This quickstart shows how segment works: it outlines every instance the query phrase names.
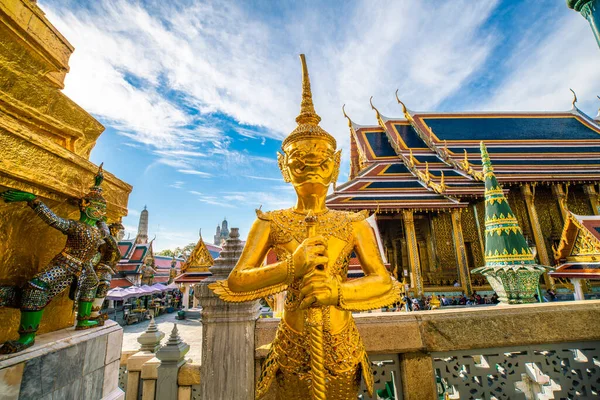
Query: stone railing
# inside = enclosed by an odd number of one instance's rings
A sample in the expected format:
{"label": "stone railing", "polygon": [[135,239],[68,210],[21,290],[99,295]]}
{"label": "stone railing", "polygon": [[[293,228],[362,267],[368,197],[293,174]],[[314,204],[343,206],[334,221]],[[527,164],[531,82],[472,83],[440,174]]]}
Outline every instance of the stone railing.
{"label": "stone railing", "polygon": [[157,329],[153,319],[147,329],[137,340],[142,345],[139,351],[124,351],[121,356],[119,375],[119,386],[126,394],[125,399],[130,400],[195,400],[199,399],[200,365],[189,361],[184,358],[190,347],[179,338],[176,323],[167,342],[162,347],[160,343],[165,335]]}
{"label": "stone railing", "polygon": [[[494,397],[500,399],[597,398],[598,382],[600,375],[600,325],[600,301],[580,301],[512,306],[499,306],[471,309],[460,309],[407,313],[402,312],[361,314],[354,316],[374,366],[376,389],[384,390],[386,382],[393,382],[397,392],[396,399],[488,399]],[[267,352],[260,348],[273,340],[279,319],[260,319],[256,324],[255,341],[256,372]],[[274,399],[274,393],[270,393],[266,399]],[[370,398],[363,392],[363,399]]]}

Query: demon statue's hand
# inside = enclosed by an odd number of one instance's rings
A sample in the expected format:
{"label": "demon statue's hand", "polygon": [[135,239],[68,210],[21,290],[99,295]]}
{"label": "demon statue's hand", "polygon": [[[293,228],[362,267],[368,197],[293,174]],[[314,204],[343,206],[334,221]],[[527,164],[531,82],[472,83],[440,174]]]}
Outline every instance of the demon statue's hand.
{"label": "demon statue's hand", "polygon": [[0,193],[0,198],[2,198],[5,202],[10,203],[10,202],[31,201],[37,197],[35,195],[27,192],[16,190],[9,190],[4,192]]}

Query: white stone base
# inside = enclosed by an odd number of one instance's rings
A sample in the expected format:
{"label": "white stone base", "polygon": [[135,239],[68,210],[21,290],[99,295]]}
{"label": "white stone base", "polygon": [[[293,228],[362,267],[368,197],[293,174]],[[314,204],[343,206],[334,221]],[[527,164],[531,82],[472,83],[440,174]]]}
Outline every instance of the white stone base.
{"label": "white stone base", "polygon": [[191,308],[187,310],[186,311],[186,318],[195,319],[200,319],[201,317],[202,307],[197,307],[199,308]]}
{"label": "white stone base", "polygon": [[17,354],[0,356],[0,400],[36,399],[43,400],[75,399],[90,400],[115,400],[124,399],[124,392],[118,388],[118,376],[123,334],[122,328],[113,321],[107,320],[104,326],[81,331],[69,328],[38,336],[35,345]]}

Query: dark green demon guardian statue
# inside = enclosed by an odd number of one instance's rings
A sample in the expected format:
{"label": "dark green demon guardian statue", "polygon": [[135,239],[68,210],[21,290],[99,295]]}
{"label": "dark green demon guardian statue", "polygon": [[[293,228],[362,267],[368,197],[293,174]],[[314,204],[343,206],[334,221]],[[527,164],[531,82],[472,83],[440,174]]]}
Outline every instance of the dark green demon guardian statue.
{"label": "dark green demon guardian statue", "polygon": [[86,329],[99,323],[89,318],[99,281],[93,267],[93,260],[98,258],[99,247],[106,243],[104,239],[110,236],[104,220],[106,212],[106,204],[100,186],[104,178],[101,165],[95,177],[95,182],[88,193],[80,200],[80,220],[72,220],[59,217],[33,194],[21,191],[11,190],[0,193],[0,197],[6,202],[27,202],[37,216],[50,226],[67,236],[65,247],[37,274],[22,288],[8,287],[0,287],[0,306],[11,306],[21,309],[21,319],[18,332],[20,336],[18,340],[6,342],[0,349],[0,354],[9,354],[21,351],[33,345],[41,321],[44,308],[56,296],[69,288],[78,307],[77,325],[75,329]]}

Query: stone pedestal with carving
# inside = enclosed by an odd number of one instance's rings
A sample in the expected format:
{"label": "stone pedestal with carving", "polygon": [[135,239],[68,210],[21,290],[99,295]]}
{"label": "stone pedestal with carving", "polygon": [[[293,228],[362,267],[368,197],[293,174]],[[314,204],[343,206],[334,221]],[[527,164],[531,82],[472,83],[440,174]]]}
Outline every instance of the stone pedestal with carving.
{"label": "stone pedestal with carving", "polygon": [[118,377],[123,335],[123,329],[113,321],[107,320],[104,326],[84,331],[75,331],[73,327],[37,336],[35,345],[20,353],[0,356],[0,398],[7,400],[28,399],[38,399],[42,400],[57,399],[110,400],[124,399],[124,393],[118,386]]}
{"label": "stone pedestal with carving", "polygon": [[226,279],[236,264],[243,248],[237,228],[231,228],[230,237],[226,242],[220,256],[209,270],[213,275],[196,286],[195,293],[202,307],[203,336],[202,345],[201,392],[200,398],[213,399],[221,398],[225,399],[248,400],[254,400],[254,339],[255,323],[259,314],[259,301],[240,303],[227,303],[221,300],[208,288],[209,284],[217,280]]}

